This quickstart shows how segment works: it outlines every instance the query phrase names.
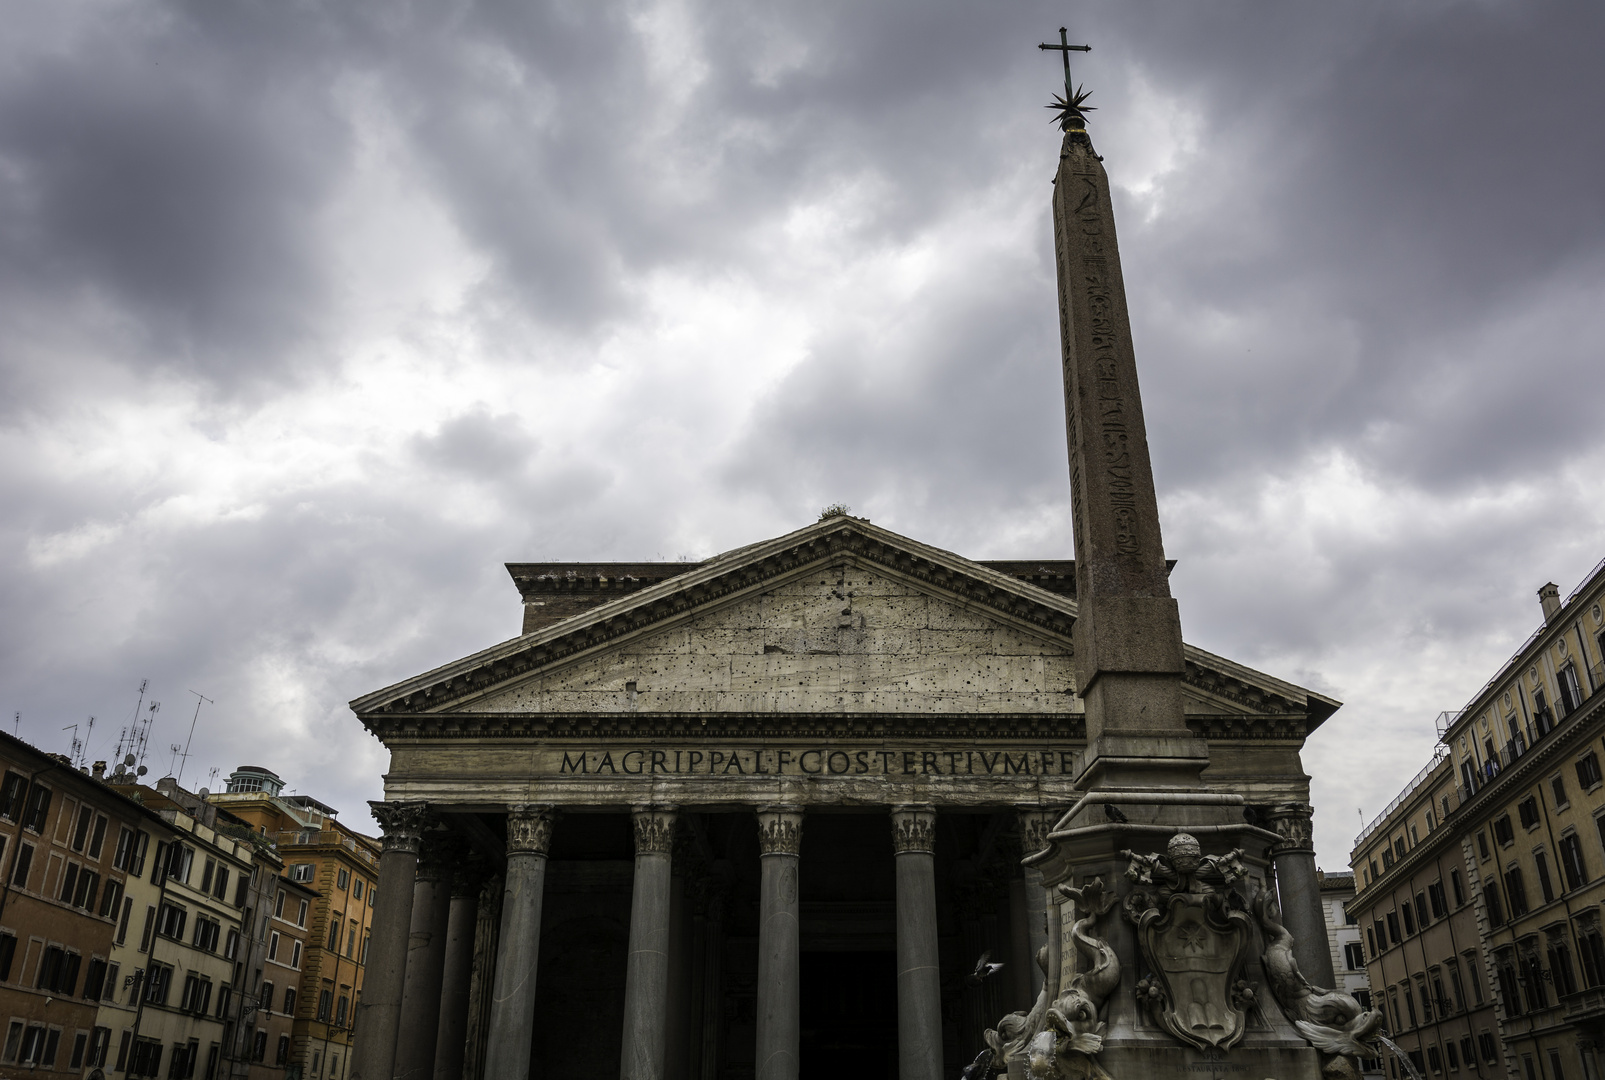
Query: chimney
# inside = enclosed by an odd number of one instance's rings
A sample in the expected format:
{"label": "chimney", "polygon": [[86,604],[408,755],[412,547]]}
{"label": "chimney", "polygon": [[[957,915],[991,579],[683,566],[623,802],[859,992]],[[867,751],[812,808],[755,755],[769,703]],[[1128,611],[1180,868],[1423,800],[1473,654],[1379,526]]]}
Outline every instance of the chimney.
{"label": "chimney", "polygon": [[1561,608],[1561,603],[1558,592],[1558,586],[1551,582],[1541,587],[1538,592],[1544,618],[1546,624],[1551,621]]}
{"label": "chimney", "polygon": [[103,780],[107,764],[106,761],[95,761],[92,767],[92,775],[94,779]]}

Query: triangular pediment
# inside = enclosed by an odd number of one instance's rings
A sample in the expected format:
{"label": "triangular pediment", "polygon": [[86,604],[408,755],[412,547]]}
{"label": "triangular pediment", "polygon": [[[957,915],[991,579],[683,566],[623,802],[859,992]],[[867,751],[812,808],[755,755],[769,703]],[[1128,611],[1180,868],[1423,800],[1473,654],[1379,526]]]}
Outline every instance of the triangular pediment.
{"label": "triangular pediment", "polygon": [[[520,715],[597,715],[835,714],[860,716],[974,713],[1077,720],[1072,637],[1077,608],[1073,598],[852,517],[834,517],[776,539],[738,549],[351,703],[369,727],[384,727],[385,718]],[[1191,647],[1187,648],[1189,714],[1296,716],[1299,735],[1329,714],[1337,703]]]}

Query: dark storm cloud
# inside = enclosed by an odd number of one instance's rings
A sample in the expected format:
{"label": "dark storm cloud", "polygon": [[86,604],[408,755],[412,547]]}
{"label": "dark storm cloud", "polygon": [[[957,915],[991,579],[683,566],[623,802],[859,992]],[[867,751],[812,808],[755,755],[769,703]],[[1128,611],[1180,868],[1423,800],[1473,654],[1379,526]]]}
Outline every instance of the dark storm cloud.
{"label": "dark storm cloud", "polygon": [[[1536,618],[1532,588],[1590,567],[1599,467],[1605,150],[1593,132],[1605,14],[1584,5],[1471,3],[1297,5],[671,4],[13,3],[0,49],[0,500],[0,595],[21,617],[0,628],[4,683],[41,742],[80,713],[117,714],[142,673],[225,701],[205,749],[214,764],[259,757],[349,808],[377,793],[378,749],[352,725],[343,701],[511,634],[518,614],[502,559],[704,555],[793,527],[836,498],[892,527],[977,557],[1070,554],[1047,197],[1057,142],[1041,106],[1056,87],[1057,61],[1034,50],[1064,19],[1095,48],[1076,71],[1095,91],[1092,132],[1112,177],[1156,469],[1190,639],[1352,700],[1311,748],[1311,762],[1340,761],[1342,732],[1380,732],[1398,766],[1317,796],[1379,808],[1429,751],[1431,709],[1462,701]],[[1320,825],[1323,861],[1336,865],[1347,838],[1336,809]],[[747,304],[745,330],[695,335]]]}

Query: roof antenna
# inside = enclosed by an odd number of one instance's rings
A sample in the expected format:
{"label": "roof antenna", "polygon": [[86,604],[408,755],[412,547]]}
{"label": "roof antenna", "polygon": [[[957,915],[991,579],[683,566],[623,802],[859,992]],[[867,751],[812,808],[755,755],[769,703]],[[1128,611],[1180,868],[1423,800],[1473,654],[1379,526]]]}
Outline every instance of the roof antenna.
{"label": "roof antenna", "polygon": [[[202,702],[216,704],[213,700],[195,691],[191,690],[189,692],[196,695],[198,699],[196,709],[192,719],[192,725],[187,739],[182,750],[182,755],[176,780],[181,781],[185,764],[190,751],[190,747]],[[176,753],[180,750],[175,743],[172,748]]]}
{"label": "roof antenna", "polygon": [[78,724],[76,724],[62,727],[62,731],[73,731],[70,747],[70,762],[75,763],[80,753],[82,744],[77,736]]}

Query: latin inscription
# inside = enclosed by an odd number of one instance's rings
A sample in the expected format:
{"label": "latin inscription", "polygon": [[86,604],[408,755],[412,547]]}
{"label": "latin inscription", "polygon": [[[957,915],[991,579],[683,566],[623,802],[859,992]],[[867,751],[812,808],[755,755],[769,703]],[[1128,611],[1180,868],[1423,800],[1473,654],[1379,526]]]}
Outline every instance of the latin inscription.
{"label": "latin inscription", "polygon": [[788,749],[776,748],[670,749],[642,749],[553,751],[560,758],[558,775],[665,775],[688,776],[818,775],[841,776],[1022,776],[1075,775],[1075,755],[1072,751],[1052,750],[1011,751],[953,750],[850,750],[830,748]]}

